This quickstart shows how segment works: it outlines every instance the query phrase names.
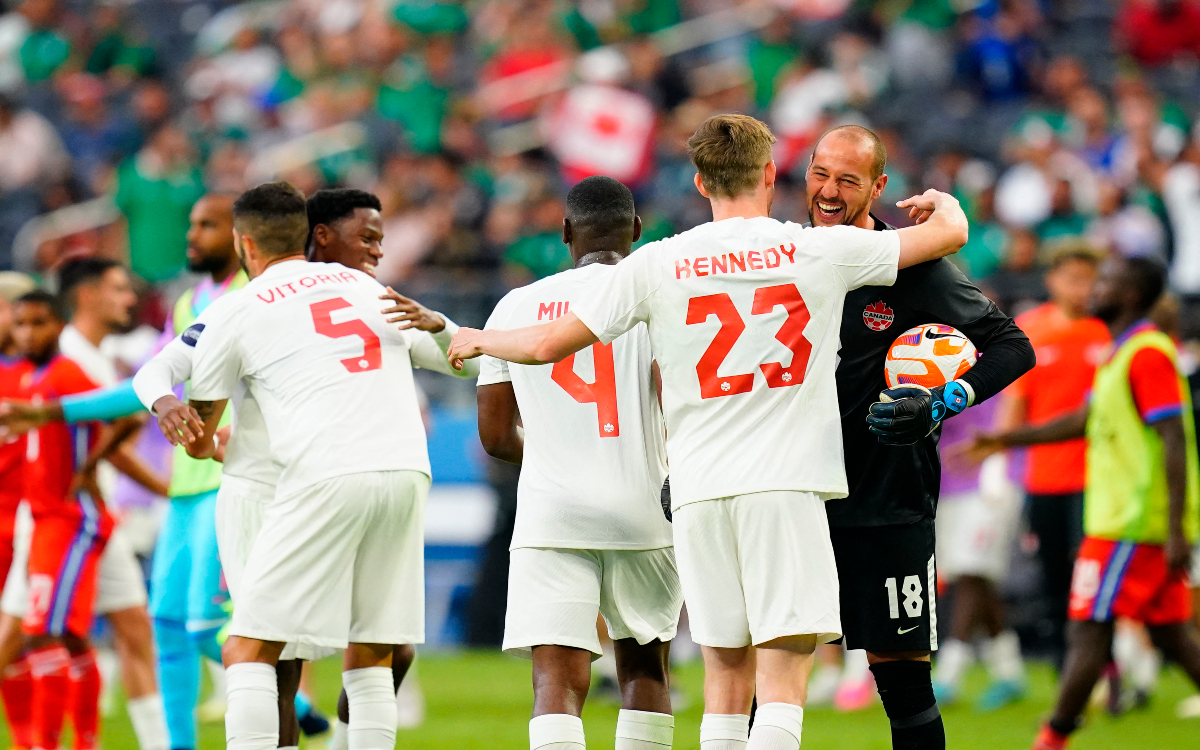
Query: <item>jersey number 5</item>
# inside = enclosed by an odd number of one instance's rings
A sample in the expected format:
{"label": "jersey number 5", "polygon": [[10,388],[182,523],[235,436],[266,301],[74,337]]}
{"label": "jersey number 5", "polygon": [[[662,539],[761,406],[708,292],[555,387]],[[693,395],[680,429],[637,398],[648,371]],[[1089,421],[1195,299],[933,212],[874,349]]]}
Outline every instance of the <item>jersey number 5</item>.
{"label": "jersey number 5", "polygon": [[357,373],[380,369],[382,365],[381,343],[379,338],[363,320],[353,319],[338,323],[332,321],[332,311],[352,307],[351,303],[340,297],[330,299],[315,303],[310,306],[316,332],[329,338],[338,338],[356,336],[363,340],[364,350],[361,357],[352,357],[341,360],[341,364],[351,373]]}
{"label": "jersey number 5", "polygon": [[556,364],[552,368],[552,380],[561,387],[575,400],[580,403],[596,403],[599,437],[619,437],[619,426],[615,378],[615,368],[611,343],[607,345],[595,342],[592,346],[595,374],[595,382],[588,384],[574,371],[574,353]]}
{"label": "jersey number 5", "polygon": [[[723,376],[717,372],[746,326],[728,293],[721,293],[690,298],[686,320],[687,325],[704,323],[711,314],[717,317],[722,325],[713,340],[700,359],[696,367],[702,398],[714,398],[752,391],[755,374],[751,373]],[[811,350],[811,344],[802,334],[810,319],[810,313],[795,284],[784,284],[759,288],[755,290],[751,311],[752,315],[766,314],[783,305],[788,315],[775,337],[793,353],[791,364],[785,368],[779,361],[759,365],[770,388],[797,386],[803,382]]]}

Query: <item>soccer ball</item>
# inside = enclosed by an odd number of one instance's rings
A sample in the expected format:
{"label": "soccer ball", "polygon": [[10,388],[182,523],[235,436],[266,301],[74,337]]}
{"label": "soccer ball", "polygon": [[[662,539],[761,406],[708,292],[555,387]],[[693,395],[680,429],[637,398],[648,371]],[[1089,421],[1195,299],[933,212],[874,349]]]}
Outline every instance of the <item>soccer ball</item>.
{"label": "soccer ball", "polygon": [[978,356],[976,348],[966,336],[951,326],[939,324],[927,324],[912,328],[898,337],[888,350],[885,362],[885,379],[889,388],[907,384],[915,384],[930,388],[943,385],[959,377],[973,366]]}

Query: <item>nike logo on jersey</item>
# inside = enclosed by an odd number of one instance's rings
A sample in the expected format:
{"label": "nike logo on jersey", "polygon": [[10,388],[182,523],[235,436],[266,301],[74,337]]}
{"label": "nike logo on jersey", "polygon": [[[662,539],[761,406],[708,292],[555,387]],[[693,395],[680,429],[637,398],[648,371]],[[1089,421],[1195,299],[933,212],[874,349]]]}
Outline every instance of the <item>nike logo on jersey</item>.
{"label": "nike logo on jersey", "polygon": [[898,627],[897,634],[899,635],[903,635],[916,629],[920,627],[919,624],[918,626],[914,626],[907,629],[899,629]]}

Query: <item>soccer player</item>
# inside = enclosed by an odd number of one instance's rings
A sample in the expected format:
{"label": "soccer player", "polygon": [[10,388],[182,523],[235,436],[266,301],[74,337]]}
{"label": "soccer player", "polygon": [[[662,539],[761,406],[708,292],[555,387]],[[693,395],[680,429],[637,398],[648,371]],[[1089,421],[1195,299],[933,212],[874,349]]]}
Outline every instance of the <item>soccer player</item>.
{"label": "soccer player", "polygon": [[1106,324],[1114,341],[1109,356],[1098,365],[1088,402],[1074,412],[1048,423],[977,437],[973,450],[977,457],[1008,448],[1087,438],[1087,482],[1084,498],[1084,538],[1075,564],[1069,608],[1068,652],[1053,716],[1035,740],[1034,750],[1062,750],[1075,730],[1095,684],[1111,656],[1115,617],[1144,622],[1155,645],[1200,687],[1200,644],[1190,631],[1191,605],[1188,577],[1192,544],[1200,534],[1200,475],[1189,393],[1177,365],[1178,352],[1171,339],[1146,318],[1166,284],[1164,269],[1151,259],[1112,257],[1101,266],[1091,299],[1092,313]]}
{"label": "soccer player", "polygon": [[[842,307],[847,292],[865,284],[890,284],[899,269],[953,253],[966,242],[966,219],[953,197],[933,191],[900,202],[921,223],[895,232],[874,232],[852,227],[806,228],[769,219],[776,173],[770,150],[774,137],[763,123],[742,115],[717,115],[705,121],[688,142],[699,191],[711,201],[714,221],[642,248],[618,265],[566,314],[551,322],[510,331],[460,329],[450,350],[454,360],[486,354],[522,364],[552,363],[599,341],[606,344],[645,321],[654,357],[660,367],[672,490],[675,550],[694,640],[702,645],[705,664],[705,717],[700,730],[702,750],[794,750],[800,746],[805,688],[816,645],[841,636],[836,573],[823,500],[846,495],[834,376]],[[756,691],[759,703],[753,731],[747,738],[750,707]],[[570,743],[576,735],[565,730],[557,741]]]}
{"label": "soccer player", "polygon": [[[516,524],[512,540],[504,651],[533,659],[534,708],[529,727],[530,749],[583,750],[585,743],[581,712],[591,681],[590,661],[602,655],[596,624],[597,611],[603,614],[613,641],[621,699],[616,735],[616,750],[663,750],[672,746],[673,728],[668,680],[669,645],[676,632],[682,600],[672,547],[671,529],[661,504],[666,461],[661,411],[656,398],[650,340],[644,324],[606,345],[599,343],[554,365],[527,366],[487,357],[482,361],[478,393],[480,438],[490,456],[521,465]],[[486,327],[493,329],[514,328],[556,318],[565,313],[628,256],[642,229],[629,188],[610,177],[586,177],[569,191],[563,233],[576,267],[510,292],[499,302]]]}
{"label": "soccer player", "polygon": [[[22,551],[17,547],[17,526],[31,527],[28,505],[22,502],[26,445],[24,437],[0,437],[0,570],[5,576],[5,594],[12,596],[7,580],[15,574],[23,576],[25,567]],[[0,616],[0,644],[4,649],[0,656],[0,662],[3,666],[0,688],[12,741],[15,747],[31,748],[33,741],[30,711],[31,677],[28,660],[20,658],[24,640],[19,617],[5,613]],[[15,398],[19,393],[22,382],[34,369],[32,364],[19,354],[13,334],[14,313],[13,301],[35,288],[33,281],[25,276],[11,272],[0,273],[0,398]],[[24,592],[24,581],[14,585]]]}
{"label": "soccer player", "polygon": [[307,263],[303,255],[308,226],[303,195],[287,183],[268,183],[245,192],[234,205],[235,243],[253,280],[241,295],[228,299],[197,333],[191,402],[205,422],[201,436],[187,444],[194,456],[211,455],[220,418],[240,379],[246,383],[262,410],[274,458],[283,466],[279,483],[243,570],[242,591],[224,650],[230,707],[226,719],[227,744],[235,750],[275,748],[278,738],[276,664],[285,643],[345,649],[343,681],[350,704],[349,744],[361,748],[391,748],[395,742],[396,707],[390,667],[394,645],[423,641],[422,514],[429,481],[427,449],[411,372],[412,361],[448,370],[440,347],[388,323],[380,316],[382,287],[369,276],[334,264]]}
{"label": "soccer player", "polygon": [[[938,422],[999,392],[1033,365],[1033,352],[1024,334],[949,261],[940,260],[903,269],[891,287],[863,286],[848,294],[841,313],[840,354],[836,377],[849,494],[826,504],[841,589],[841,611],[847,649],[865,649],[892,731],[895,750],[944,748],[944,729],[932,688],[930,655],[937,647],[936,616],[935,511],[939,487]],[[854,226],[880,233],[892,229],[869,212],[886,185],[886,149],[870,129],[843,125],[820,138],[806,173],[808,208],[815,227]],[[964,333],[984,356],[958,380],[929,392],[908,388],[886,390],[893,403],[873,405],[887,387],[884,376],[886,353],[898,335],[912,327],[929,323],[947,323]],[[868,415],[878,412],[873,430],[867,423]]]}
{"label": "soccer player", "polygon": [[[1038,426],[1075,411],[1085,403],[1096,367],[1111,340],[1106,326],[1089,313],[1089,299],[1099,263],[1098,256],[1084,247],[1067,247],[1054,255],[1044,280],[1050,300],[1016,318],[1016,324],[1028,335],[1037,355],[1037,365],[1000,395],[1000,430],[1025,425]],[[1030,529],[1038,538],[1037,553],[1042,571],[1042,590],[1050,606],[1048,616],[1053,663],[1060,671],[1066,651],[1065,634],[1072,567],[1083,536],[1083,494],[1085,483],[1085,440],[1081,438],[1060,443],[1032,446],[1026,452],[1025,482]]]}
{"label": "soccer player", "polygon": [[[34,527],[27,567],[28,602],[23,625],[26,634],[31,681],[32,748],[57,748],[65,711],[70,709],[78,750],[96,747],[100,679],[88,635],[92,622],[98,562],[113,525],[92,476],[76,477],[97,437],[97,426],[53,423],[27,435],[24,493],[31,507]],[[57,299],[44,291],[32,291],[17,300],[14,335],[19,349],[35,368],[20,391],[26,399],[52,398],[97,388],[79,366],[58,352],[58,338],[66,322]]]}

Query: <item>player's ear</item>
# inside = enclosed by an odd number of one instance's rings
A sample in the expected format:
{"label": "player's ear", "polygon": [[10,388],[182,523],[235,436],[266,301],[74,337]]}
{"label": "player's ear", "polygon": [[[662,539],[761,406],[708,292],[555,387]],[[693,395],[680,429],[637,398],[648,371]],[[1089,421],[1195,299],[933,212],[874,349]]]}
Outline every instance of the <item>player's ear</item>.
{"label": "player's ear", "polygon": [[704,186],[701,178],[698,172],[694,177],[694,184],[697,189],[702,196],[706,198],[710,198],[710,197]]}
{"label": "player's ear", "polygon": [[562,240],[564,244],[570,245],[573,236],[572,227],[569,218],[564,217],[562,225]]}
{"label": "player's ear", "polygon": [[764,186],[768,188],[772,187],[775,183],[777,174],[777,169],[774,160],[770,160],[764,168]]}
{"label": "player's ear", "polygon": [[641,217],[635,214],[633,225],[633,229],[632,242],[637,242],[641,237],[643,227]]}
{"label": "player's ear", "polygon": [[888,181],[888,177],[886,174],[882,174],[875,181],[872,192],[872,200],[877,199],[881,194],[885,188]]}

